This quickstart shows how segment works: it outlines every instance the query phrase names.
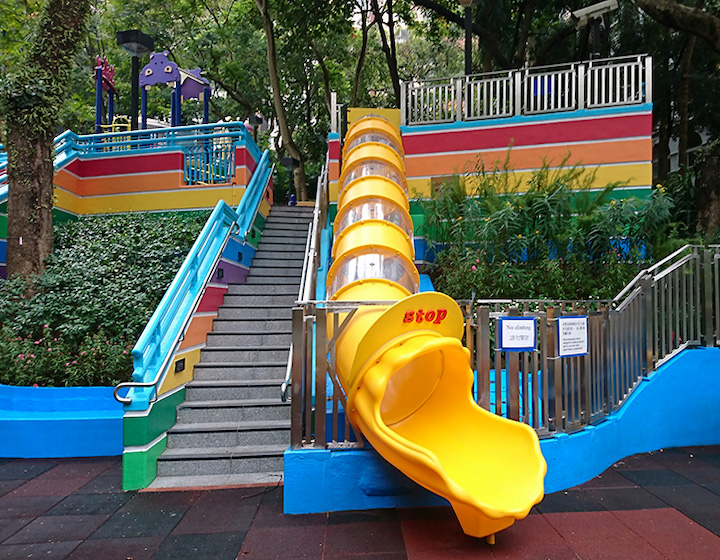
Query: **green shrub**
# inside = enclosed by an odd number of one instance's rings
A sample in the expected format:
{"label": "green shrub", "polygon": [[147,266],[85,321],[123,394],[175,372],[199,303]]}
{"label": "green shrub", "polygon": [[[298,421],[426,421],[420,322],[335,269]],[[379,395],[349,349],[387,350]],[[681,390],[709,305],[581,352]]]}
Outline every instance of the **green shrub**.
{"label": "green shrub", "polygon": [[23,298],[28,285],[18,278],[0,282],[0,383],[16,385],[109,385],[129,380],[133,369],[130,351],[166,290],[207,218],[206,212],[155,215],[146,213],[104,217],[84,217],[55,227],[56,251],[48,260],[45,274],[34,280],[36,294],[30,299]]}
{"label": "green shrub", "polygon": [[610,197],[617,184],[610,184],[600,191],[586,190],[594,181],[594,175],[577,166],[551,169],[547,164],[535,172],[521,193],[522,185],[510,183],[507,163],[488,172],[482,166],[474,178],[476,186],[468,195],[457,176],[439,187],[432,198],[421,202],[425,213],[425,230],[437,260],[430,270],[436,288],[456,298],[469,298],[474,293],[481,298],[604,299],[613,298],[661,246],[667,246],[667,234],[672,202],[663,189],[654,189],[647,200],[635,198],[615,200]]}

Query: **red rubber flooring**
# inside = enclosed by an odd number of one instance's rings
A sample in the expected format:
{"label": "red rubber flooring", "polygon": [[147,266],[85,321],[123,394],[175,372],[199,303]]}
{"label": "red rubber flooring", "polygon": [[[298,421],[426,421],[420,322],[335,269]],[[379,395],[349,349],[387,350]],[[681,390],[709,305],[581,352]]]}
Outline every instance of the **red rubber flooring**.
{"label": "red rubber flooring", "polygon": [[666,450],[627,458],[583,486],[548,496],[526,519],[497,535],[495,546],[464,536],[450,508],[413,508],[292,516],[282,515],[282,487],[125,493],[120,490],[120,459],[114,458],[54,460],[0,460],[0,559],[105,560],[183,559],[248,560],[300,559],[355,560],[515,559],[706,560],[720,558],[720,446]]}

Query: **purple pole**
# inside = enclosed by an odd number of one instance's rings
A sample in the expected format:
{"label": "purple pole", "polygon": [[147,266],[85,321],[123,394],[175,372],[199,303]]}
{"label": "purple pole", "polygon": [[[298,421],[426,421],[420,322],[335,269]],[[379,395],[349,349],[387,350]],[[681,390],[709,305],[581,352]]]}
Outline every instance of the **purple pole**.
{"label": "purple pole", "polygon": [[204,102],[203,111],[203,124],[208,124],[209,120],[209,100],[211,93],[211,89],[209,86],[205,86],[203,94],[203,104]]}
{"label": "purple pole", "polygon": [[114,94],[112,90],[108,90],[108,99],[107,118],[107,122],[110,126],[113,122],[114,116]]}
{"label": "purple pole", "polygon": [[141,127],[143,130],[147,129],[147,91],[144,85],[141,89]]}

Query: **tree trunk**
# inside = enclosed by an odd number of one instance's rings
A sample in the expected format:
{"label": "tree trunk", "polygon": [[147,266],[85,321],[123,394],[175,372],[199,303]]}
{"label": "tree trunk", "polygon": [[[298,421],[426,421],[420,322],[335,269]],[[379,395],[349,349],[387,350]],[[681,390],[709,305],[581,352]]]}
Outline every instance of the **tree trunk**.
{"label": "tree trunk", "polygon": [[[681,72],[678,97],[679,128],[678,133],[678,146],[679,166],[688,165],[687,151],[688,147],[689,125],[690,78],[691,65],[696,39],[696,35],[690,35],[687,42],[686,47],[680,62],[680,72]],[[695,8],[700,9],[704,6],[704,0],[698,0]]]}
{"label": "tree trunk", "polygon": [[351,101],[350,106],[354,107],[357,103],[361,75],[366,56],[368,41],[367,11],[360,6],[362,42],[354,77]]}
{"label": "tree trunk", "polygon": [[696,195],[698,214],[698,229],[706,235],[711,237],[720,233],[720,179],[720,144],[715,142],[703,153],[697,166]]}
{"label": "tree trunk", "polygon": [[18,275],[26,279],[43,272],[46,258],[53,252],[53,141],[58,111],[64,100],[64,92],[76,48],[82,41],[92,0],[49,0],[39,18],[37,30],[21,64],[22,72],[6,75],[0,91],[0,116],[5,123],[8,158],[8,223],[7,270],[8,276]]}
{"label": "tree trunk", "polygon": [[307,201],[307,188],[304,173],[303,158],[292,138],[292,134],[288,124],[287,116],[284,108],[280,88],[280,83],[277,65],[277,54],[274,33],[274,25],[269,13],[268,0],[254,0],[261,15],[266,36],[267,46],[268,68],[273,98],[273,102],[284,146],[289,155],[300,162],[300,166],[294,172],[294,183],[298,201]]}
{"label": "tree trunk", "polygon": [[372,6],[381,39],[381,46],[386,58],[391,79],[396,103],[399,108],[401,95],[400,86],[400,81],[398,69],[395,44],[393,7],[392,0],[387,0],[388,24],[388,35],[386,35],[383,21],[382,13],[379,6],[378,0],[372,0]]}

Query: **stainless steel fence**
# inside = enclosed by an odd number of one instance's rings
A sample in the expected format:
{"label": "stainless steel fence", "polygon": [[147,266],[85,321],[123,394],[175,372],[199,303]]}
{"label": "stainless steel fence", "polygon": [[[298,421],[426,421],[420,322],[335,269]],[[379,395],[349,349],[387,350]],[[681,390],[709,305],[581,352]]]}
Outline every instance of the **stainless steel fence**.
{"label": "stainless steel fence", "polygon": [[[715,346],[720,344],[720,246],[686,246],[650,268],[643,270],[613,301],[481,300],[459,302],[465,316],[464,343],[469,350],[475,378],[473,395],[480,406],[497,414],[529,424],[543,437],[573,432],[600,421],[623,405],[635,387],[656,368],[685,348],[702,345]],[[292,447],[345,448],[363,444],[344,416],[345,395],[334,377],[335,340],[328,340],[325,334],[328,321],[334,322],[334,333],[342,332],[342,318],[361,305],[390,305],[386,302],[338,302],[304,300],[293,311],[292,400]],[[504,351],[498,347],[498,318],[513,316],[536,317],[537,350],[518,352]],[[588,354],[583,356],[563,357],[558,356],[558,319],[570,315],[588,316]]]}
{"label": "stainless steel fence", "polygon": [[576,110],[645,103],[652,101],[652,58],[646,55],[602,59],[545,67],[529,67],[521,70],[401,83],[401,125],[412,125],[442,123]]}

